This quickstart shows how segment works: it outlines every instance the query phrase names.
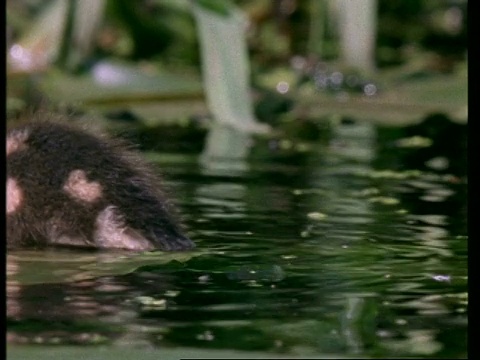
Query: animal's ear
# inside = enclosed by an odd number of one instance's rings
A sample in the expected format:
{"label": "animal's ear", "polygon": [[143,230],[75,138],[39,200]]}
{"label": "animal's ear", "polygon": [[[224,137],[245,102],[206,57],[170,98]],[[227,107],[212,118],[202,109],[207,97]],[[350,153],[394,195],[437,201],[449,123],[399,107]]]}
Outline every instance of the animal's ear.
{"label": "animal's ear", "polygon": [[126,226],[122,217],[114,206],[109,206],[101,211],[96,220],[96,227],[94,236],[95,240],[95,246],[102,248],[115,248],[139,251],[147,251],[154,250],[155,246],[138,231],[128,226]]}

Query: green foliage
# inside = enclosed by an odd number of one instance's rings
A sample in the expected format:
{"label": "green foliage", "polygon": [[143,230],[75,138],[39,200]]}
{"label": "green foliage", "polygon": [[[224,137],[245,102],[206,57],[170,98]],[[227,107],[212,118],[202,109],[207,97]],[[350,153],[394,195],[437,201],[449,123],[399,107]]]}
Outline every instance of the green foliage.
{"label": "green foliage", "polygon": [[196,3],[201,7],[206,10],[209,10],[214,12],[218,14],[218,15],[227,16],[231,14],[231,11],[233,7],[233,3],[229,0],[195,0]]}

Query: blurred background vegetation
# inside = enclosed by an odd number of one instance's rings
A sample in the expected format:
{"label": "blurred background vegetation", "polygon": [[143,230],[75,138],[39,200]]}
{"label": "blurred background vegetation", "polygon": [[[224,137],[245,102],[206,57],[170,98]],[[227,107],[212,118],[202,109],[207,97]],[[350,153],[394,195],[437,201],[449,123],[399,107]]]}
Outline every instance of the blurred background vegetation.
{"label": "blurred background vegetation", "polygon": [[[66,121],[86,121],[137,144],[147,159],[163,170],[199,252],[167,255],[163,253],[135,257],[72,253],[28,252],[24,255],[8,254],[7,313],[9,352],[17,343],[17,359],[68,358],[80,351],[78,345],[113,345],[106,348],[82,347],[91,357],[127,355],[134,348],[161,359],[172,349],[179,353],[219,357],[213,350],[263,351],[258,356],[294,356],[392,358],[409,357],[466,358],[468,298],[467,249],[467,0],[7,0],[7,120],[11,122],[39,108],[68,114]],[[256,356],[241,352],[237,357]]]}
{"label": "blurred background vegetation", "polygon": [[[86,114],[107,123],[110,128],[130,131],[130,137],[148,149],[159,147],[158,136],[179,140],[187,150],[200,150],[212,118],[212,104],[206,101],[207,84],[204,76],[215,61],[201,44],[210,44],[209,52],[228,52],[225,59],[213,65],[225,69],[220,81],[235,88],[240,76],[249,86],[255,120],[268,125],[272,133],[314,142],[333,119],[363,119],[384,124],[407,124],[420,121],[433,114],[441,114],[454,121],[467,122],[467,0],[196,0],[7,0],[7,109],[9,118],[14,118],[28,109],[41,107],[63,111],[73,115]],[[214,15],[206,27],[232,19],[234,12],[242,16],[241,31],[226,30],[215,40],[200,31],[200,22],[195,15],[195,6]],[[245,71],[230,76],[226,63],[236,68],[247,61]],[[245,42],[248,59],[241,59],[237,38]],[[222,91],[213,89],[209,96],[219,95]]]}

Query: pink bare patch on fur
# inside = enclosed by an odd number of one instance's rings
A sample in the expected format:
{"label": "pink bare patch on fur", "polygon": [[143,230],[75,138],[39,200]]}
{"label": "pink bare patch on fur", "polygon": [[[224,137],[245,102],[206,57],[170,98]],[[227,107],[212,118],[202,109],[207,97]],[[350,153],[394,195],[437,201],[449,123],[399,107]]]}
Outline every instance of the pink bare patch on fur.
{"label": "pink bare patch on fur", "polygon": [[7,178],[6,189],[6,210],[7,214],[11,214],[18,210],[22,203],[23,199],[23,193],[16,180],[12,178]]}
{"label": "pink bare patch on fur", "polygon": [[25,143],[29,136],[28,131],[24,130],[22,131],[14,131],[10,134],[7,136],[6,143],[6,151],[7,157],[14,152],[26,148],[26,144]]}
{"label": "pink bare patch on fur", "polygon": [[90,203],[95,201],[99,199],[102,195],[102,186],[97,182],[88,180],[85,171],[76,169],[70,172],[69,176],[66,182],[63,187],[64,191],[74,198],[82,201]]}
{"label": "pink bare patch on fur", "polygon": [[125,225],[123,220],[115,206],[108,206],[103,210],[101,211],[97,217],[96,222],[95,241],[97,246],[101,248],[114,248],[141,251],[146,251],[154,249],[153,245],[139,233],[135,230]]}

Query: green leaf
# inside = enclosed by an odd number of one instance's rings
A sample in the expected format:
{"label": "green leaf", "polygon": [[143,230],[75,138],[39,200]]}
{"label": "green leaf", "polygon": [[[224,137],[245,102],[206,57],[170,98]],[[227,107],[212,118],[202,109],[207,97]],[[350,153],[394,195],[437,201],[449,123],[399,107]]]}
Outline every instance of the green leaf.
{"label": "green leaf", "polygon": [[229,0],[196,0],[196,3],[205,10],[209,10],[223,16],[229,16],[233,7],[233,3]]}

